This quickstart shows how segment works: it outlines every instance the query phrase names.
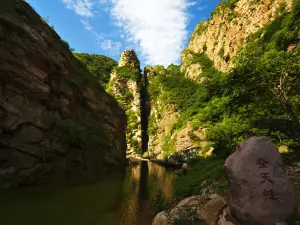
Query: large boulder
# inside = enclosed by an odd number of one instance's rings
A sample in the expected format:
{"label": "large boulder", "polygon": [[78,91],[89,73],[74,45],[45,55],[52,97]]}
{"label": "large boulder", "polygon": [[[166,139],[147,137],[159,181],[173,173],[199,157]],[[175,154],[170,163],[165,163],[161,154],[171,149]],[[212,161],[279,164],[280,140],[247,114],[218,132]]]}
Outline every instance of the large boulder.
{"label": "large boulder", "polygon": [[[185,222],[190,223],[195,222],[194,217],[195,214],[197,210],[197,208],[202,201],[201,196],[192,196],[181,201],[173,208],[172,209],[161,212],[156,215],[152,223],[152,225],[172,225]],[[199,224],[205,224],[203,223],[196,223]]]}
{"label": "large boulder", "polygon": [[229,184],[229,205],[232,213],[242,224],[249,225],[270,225],[285,221],[288,217],[294,213],[295,205],[293,188],[283,168],[282,160],[277,147],[268,137],[251,137],[250,139],[238,145],[236,151],[225,161],[225,168]]}
{"label": "large boulder", "polygon": [[208,225],[213,225],[217,224],[218,218],[219,220],[219,215],[221,211],[226,205],[225,199],[220,196],[216,195],[213,195],[211,200],[204,205],[200,205],[197,210],[196,216],[195,216],[197,219],[205,221]]}
{"label": "large boulder", "polygon": [[168,222],[168,217],[166,212],[165,211],[161,211],[163,212],[158,213],[155,217],[152,223],[152,225],[166,225],[170,224]]}
{"label": "large boulder", "polygon": [[154,219],[152,225],[167,225],[184,224],[207,225],[239,225],[239,223],[232,223],[228,221],[236,221],[231,219],[231,216],[227,209],[228,208],[225,199],[215,193],[209,196],[205,195],[194,196],[184,199],[178,203],[175,207],[169,210],[164,211],[157,214]]}

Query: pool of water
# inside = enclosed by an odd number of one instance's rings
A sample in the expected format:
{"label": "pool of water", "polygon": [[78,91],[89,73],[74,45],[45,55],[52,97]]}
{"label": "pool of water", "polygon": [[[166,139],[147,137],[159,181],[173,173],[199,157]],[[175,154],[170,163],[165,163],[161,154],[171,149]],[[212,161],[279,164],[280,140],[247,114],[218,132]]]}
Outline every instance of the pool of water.
{"label": "pool of water", "polygon": [[71,185],[57,186],[38,186],[11,191],[0,195],[0,216],[1,224],[6,225],[100,225],[150,225],[155,215],[152,205],[152,201],[157,195],[158,189],[165,199],[172,199],[172,189],[175,177],[172,172],[156,164],[148,162],[143,163],[127,168],[126,172],[106,174],[99,182]]}

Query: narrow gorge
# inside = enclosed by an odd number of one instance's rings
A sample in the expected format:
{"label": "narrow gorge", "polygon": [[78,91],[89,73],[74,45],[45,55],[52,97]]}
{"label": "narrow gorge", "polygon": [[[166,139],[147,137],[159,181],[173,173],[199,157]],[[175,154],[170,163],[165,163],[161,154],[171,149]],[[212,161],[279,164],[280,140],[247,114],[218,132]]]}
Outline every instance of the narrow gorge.
{"label": "narrow gorge", "polygon": [[[135,1],[128,13],[124,11],[131,1],[111,0],[106,1],[86,0],[39,1],[41,5],[46,3],[52,5],[41,11],[34,0],[1,0],[0,5],[0,215],[6,225],[28,224],[33,225],[87,225],[177,225],[181,224],[226,225],[299,225],[300,206],[300,88],[300,0],[226,0],[206,1],[207,7],[193,8],[198,24],[192,27],[189,38],[174,47],[171,38],[166,49],[176,48],[178,60],[163,48],[152,35],[168,36],[171,29],[179,29],[183,36],[188,36],[187,28],[181,29],[178,17],[172,14],[177,10],[187,24],[189,19],[187,12],[197,1],[145,1],[145,11],[137,10],[141,0]],[[53,12],[52,3],[58,17],[50,21],[37,13]],[[145,43],[136,40],[147,33],[147,43],[158,51],[146,51]],[[165,15],[164,20],[147,20],[156,10]],[[53,21],[63,23],[61,15],[68,18],[67,25],[54,28]],[[69,43],[62,38],[68,31],[75,38]],[[168,59],[153,60],[152,52],[159,53]],[[199,18],[202,10],[212,15],[207,19]],[[162,12],[156,8],[160,2],[174,7],[163,7]],[[166,27],[171,17],[175,21],[174,27]],[[105,27],[104,32],[98,32],[98,27]],[[95,18],[101,20],[99,25],[95,22]],[[139,25],[130,27],[134,21]],[[146,31],[139,27],[146,26]],[[108,32],[113,27],[116,31]],[[167,12],[173,15],[169,18]]]}
{"label": "narrow gorge", "polygon": [[[237,65],[237,56],[252,43],[260,39],[265,29],[272,28],[274,20],[279,19],[292,10],[292,0],[260,1],[253,1],[241,0],[239,1],[221,2],[212,14],[212,18],[197,25],[190,39],[187,47],[181,54],[182,61],[180,65],[171,65],[166,68],[162,66],[146,66],[141,75],[140,64],[133,50],[123,52],[120,60],[119,67],[113,72],[108,90],[115,96],[126,111],[129,123],[127,134],[128,152],[151,159],[178,162],[183,162],[198,155],[206,157],[212,155],[222,148],[223,153],[227,154],[225,149],[233,147],[219,146],[229,140],[217,140],[222,137],[210,137],[217,135],[233,135],[233,133],[221,127],[212,126],[212,122],[222,127],[221,115],[236,124],[236,118],[229,118],[224,111],[215,114],[210,111],[219,111],[228,103],[228,97],[216,97],[223,95],[217,79],[225,79],[226,73],[230,72]],[[283,50],[294,48],[297,46],[295,41],[282,40],[284,45]],[[244,129],[247,124],[241,123],[239,129]],[[230,134],[221,134],[222,129]],[[220,134],[213,134],[216,128]],[[247,108],[249,114],[251,109]]]}

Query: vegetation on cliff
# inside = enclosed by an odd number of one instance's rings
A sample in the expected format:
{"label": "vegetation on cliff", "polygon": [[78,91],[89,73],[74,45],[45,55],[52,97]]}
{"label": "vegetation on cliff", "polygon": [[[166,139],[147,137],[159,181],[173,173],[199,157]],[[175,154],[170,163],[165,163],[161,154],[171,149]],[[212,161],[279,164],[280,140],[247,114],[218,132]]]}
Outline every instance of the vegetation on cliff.
{"label": "vegetation on cliff", "polygon": [[[299,117],[300,111],[299,105],[300,97],[299,85],[300,63],[300,47],[299,43],[300,37],[300,0],[294,0],[291,13],[283,10],[274,21],[250,37],[247,44],[234,59],[234,68],[230,71],[225,73],[217,71],[213,66],[213,62],[209,61],[204,52],[196,54],[191,51],[185,53],[193,55],[190,61],[200,63],[204,71],[199,75],[200,79],[198,83],[184,77],[177,66],[172,65],[165,69],[161,67],[155,67],[156,75],[151,80],[149,87],[149,93],[151,100],[161,99],[165,105],[170,104],[174,105],[175,109],[179,114],[178,120],[165,140],[164,151],[167,157],[175,151],[172,136],[176,130],[180,130],[189,122],[194,129],[205,128],[206,132],[206,139],[210,146],[214,148],[214,152],[217,158],[210,161],[196,162],[184,177],[179,179],[176,192],[179,197],[198,193],[201,188],[202,177],[206,177],[212,182],[220,172],[224,159],[235,150],[235,145],[252,136],[269,136],[278,146],[285,145],[291,150],[297,150],[300,146],[300,141],[299,137],[300,131]],[[156,122],[150,118],[149,127],[149,134],[155,133]],[[217,187],[221,189],[226,185],[221,178]],[[195,171],[202,174],[200,178],[195,175]],[[215,165],[212,170],[211,165]]]}
{"label": "vegetation on cliff", "polygon": [[114,60],[108,57],[100,55],[93,54],[79,53],[74,53],[75,57],[81,61],[86,67],[91,74],[104,86],[109,82],[111,73],[113,68],[117,66],[117,62]]}
{"label": "vegetation on cliff", "polygon": [[121,107],[125,110],[128,120],[127,128],[126,132],[127,148],[128,152],[131,151],[131,152],[140,153],[142,147],[141,128],[141,92],[142,84],[140,68],[140,63],[133,49],[122,52],[119,65],[113,68],[112,73],[110,80],[107,86],[107,91],[117,100]]}

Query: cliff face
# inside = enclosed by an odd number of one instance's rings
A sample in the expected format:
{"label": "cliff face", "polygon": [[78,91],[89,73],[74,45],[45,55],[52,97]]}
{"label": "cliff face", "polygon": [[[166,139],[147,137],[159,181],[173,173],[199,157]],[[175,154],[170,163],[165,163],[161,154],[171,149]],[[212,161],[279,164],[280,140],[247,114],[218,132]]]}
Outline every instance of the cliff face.
{"label": "cliff face", "polygon": [[[172,127],[176,122],[178,116],[177,115],[172,104],[164,104],[160,97],[163,95],[158,95],[158,97],[154,98],[150,91],[150,104],[149,127],[148,132],[149,138],[148,147],[149,157],[157,159],[164,159],[164,150],[163,152],[164,142],[171,131]],[[155,77],[159,74],[163,75],[163,71],[158,72],[152,67],[145,67],[144,73],[147,78],[149,82],[149,90],[151,91],[153,85],[153,81]],[[163,91],[161,87],[160,91]]]}
{"label": "cliff face", "polygon": [[[172,65],[167,68],[160,66],[145,68],[145,74],[148,78],[150,102],[151,107],[148,130],[149,134],[149,156],[152,158],[178,161],[194,155],[208,156],[231,148],[231,144],[245,137],[239,135],[244,132],[246,128],[253,125],[253,118],[248,119],[250,111],[249,97],[241,98],[241,104],[237,106],[235,100],[244,95],[253,92],[242,89],[240,94],[239,87],[245,85],[251,87],[257,87],[257,83],[248,84],[247,79],[254,75],[245,75],[249,64],[256,63],[249,71],[257,70],[259,65],[266,69],[270,62],[274,63],[274,60],[265,60],[275,51],[279,59],[285,51],[286,57],[297,60],[294,56],[289,56],[296,47],[299,37],[297,22],[299,2],[288,0],[260,1],[238,0],[231,0],[227,2],[221,2],[208,21],[198,24],[187,47],[182,53],[182,61],[179,72],[177,67]],[[248,55],[236,64],[235,73],[222,73],[222,71],[228,71],[233,68],[234,58],[243,47],[248,48],[241,53]],[[272,72],[277,75],[276,67],[260,72],[262,76]],[[288,70],[292,69],[282,65],[285,60],[284,58],[277,66],[282,66]],[[273,79],[277,82],[276,77],[266,78],[266,83]],[[248,62],[243,69],[237,70],[242,67],[241,62]],[[261,92],[255,93],[258,97],[264,96]],[[251,48],[258,58],[250,54]],[[255,44],[259,45],[258,50],[254,48]],[[262,132],[253,128],[253,132]],[[253,108],[251,116],[257,108]],[[243,102],[244,98],[248,101]]]}
{"label": "cliff face", "polygon": [[230,5],[225,2],[219,4],[212,16],[209,20],[198,24],[193,33],[186,49],[181,55],[182,59],[181,72],[183,72],[185,76],[194,80],[203,71],[203,65],[199,64],[192,60],[192,54],[199,54],[205,52],[209,59],[213,61],[216,68],[221,71],[228,71],[233,65],[233,58],[237,53],[247,42],[247,37],[262,28],[267,24],[274,20],[281,11],[286,8],[290,11],[292,3],[292,0],[267,0],[263,1],[257,0],[240,0],[235,3]]}
{"label": "cliff face", "polygon": [[107,94],[80,62],[75,58],[67,45],[59,37],[26,2],[5,0],[0,2],[0,127],[0,185],[7,187],[34,183],[44,181],[63,180],[93,173],[98,173],[110,167],[123,166],[126,161],[125,153],[126,147],[125,137],[126,117],[124,112],[113,98]]}
{"label": "cliff face", "polygon": [[115,67],[111,75],[111,79],[108,85],[108,90],[118,101],[121,106],[126,112],[128,119],[128,126],[126,131],[127,149],[127,154],[136,153],[140,153],[142,146],[142,136],[141,113],[141,98],[142,78],[140,68],[140,63],[134,51],[132,50],[125,50],[121,55],[120,61],[118,67]]}
{"label": "cliff face", "polygon": [[199,152],[204,156],[211,154],[211,151],[201,151],[206,150],[207,146],[205,139],[204,129],[197,127],[192,127],[189,121],[179,126],[177,125],[180,119],[181,113],[171,99],[169,99],[173,94],[177,95],[167,86],[174,82],[174,90],[178,84],[179,89],[181,85],[180,80],[182,75],[179,72],[179,68],[175,66],[171,66],[166,69],[159,66],[156,67],[145,67],[144,71],[145,75],[149,81],[149,87],[148,85],[150,104],[151,108],[149,117],[148,132],[149,136],[148,151],[148,157],[155,159],[173,161],[184,160],[188,154],[193,154],[193,152]]}

